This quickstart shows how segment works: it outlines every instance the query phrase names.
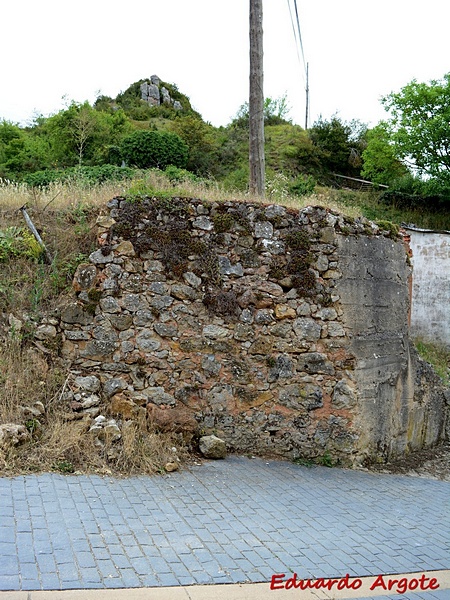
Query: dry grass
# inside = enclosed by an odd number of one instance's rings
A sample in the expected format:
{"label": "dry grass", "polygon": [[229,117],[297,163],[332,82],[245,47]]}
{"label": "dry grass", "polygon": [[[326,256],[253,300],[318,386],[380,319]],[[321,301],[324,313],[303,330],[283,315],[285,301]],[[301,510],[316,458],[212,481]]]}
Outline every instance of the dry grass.
{"label": "dry grass", "polygon": [[361,214],[355,206],[347,207],[338,201],[338,196],[324,188],[313,194],[301,197],[289,195],[283,187],[272,189],[265,199],[237,190],[232,191],[211,180],[195,182],[187,180],[173,184],[162,172],[146,171],[139,176],[130,181],[112,182],[99,185],[83,185],[79,183],[54,183],[42,189],[31,188],[24,184],[16,184],[0,180],[0,206],[2,211],[14,211],[27,204],[35,214],[45,214],[52,210],[76,212],[82,208],[105,210],[106,203],[113,197],[130,194],[162,194],[201,199],[213,202],[222,202],[232,200],[243,202],[281,204],[291,208],[300,208],[310,205],[318,205],[354,216]]}
{"label": "dry grass", "polygon": [[[67,382],[67,370],[57,358],[42,353],[32,346],[24,344],[20,335],[5,339],[0,351],[0,423],[17,423],[25,426],[29,433],[28,440],[19,445],[7,445],[0,448],[0,475],[14,475],[20,473],[55,471],[66,473],[78,472],[109,473],[128,475],[140,473],[152,474],[163,471],[166,463],[179,459],[184,462],[189,454],[181,438],[175,435],[156,433],[150,429],[145,421],[141,423],[127,422],[122,425],[122,439],[115,441],[106,439],[100,445],[88,431],[92,421],[88,416],[76,421],[63,395]],[[41,402],[45,410],[40,415],[31,415],[29,409]]]}

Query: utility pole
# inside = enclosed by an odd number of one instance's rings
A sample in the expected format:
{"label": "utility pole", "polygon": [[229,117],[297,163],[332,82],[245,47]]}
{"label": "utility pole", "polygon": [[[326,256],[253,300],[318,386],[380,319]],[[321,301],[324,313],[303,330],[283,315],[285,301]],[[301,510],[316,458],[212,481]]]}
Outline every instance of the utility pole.
{"label": "utility pole", "polygon": [[305,130],[309,129],[308,128],[309,108],[309,63],[307,63],[306,68],[306,104],[305,125]]}
{"label": "utility pole", "polygon": [[250,177],[249,186],[250,192],[264,198],[265,186],[265,165],[264,142],[264,102],[263,79],[263,30],[262,26],[263,16],[262,0],[250,0],[250,84],[249,107],[249,163]]}

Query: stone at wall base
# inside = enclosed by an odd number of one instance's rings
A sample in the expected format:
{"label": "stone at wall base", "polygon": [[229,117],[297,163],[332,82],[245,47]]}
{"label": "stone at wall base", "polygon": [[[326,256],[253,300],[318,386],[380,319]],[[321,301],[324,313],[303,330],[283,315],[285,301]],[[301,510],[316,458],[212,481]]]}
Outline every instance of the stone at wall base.
{"label": "stone at wall base", "polygon": [[226,446],[225,442],[221,439],[214,435],[200,437],[199,446],[200,451],[206,458],[215,459],[224,459],[227,453]]}

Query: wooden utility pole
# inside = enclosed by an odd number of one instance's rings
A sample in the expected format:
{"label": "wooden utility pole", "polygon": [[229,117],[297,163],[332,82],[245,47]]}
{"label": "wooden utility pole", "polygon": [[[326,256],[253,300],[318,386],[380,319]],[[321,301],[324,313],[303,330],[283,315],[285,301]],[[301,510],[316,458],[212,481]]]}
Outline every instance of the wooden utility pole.
{"label": "wooden utility pole", "polygon": [[309,129],[308,128],[309,110],[309,63],[307,63],[306,68],[306,104],[305,125],[305,130]]}
{"label": "wooden utility pole", "polygon": [[264,103],[263,80],[263,30],[262,26],[263,16],[262,0],[250,0],[250,84],[249,107],[249,159],[250,179],[249,183],[250,193],[264,197],[265,187],[265,165],[264,142]]}

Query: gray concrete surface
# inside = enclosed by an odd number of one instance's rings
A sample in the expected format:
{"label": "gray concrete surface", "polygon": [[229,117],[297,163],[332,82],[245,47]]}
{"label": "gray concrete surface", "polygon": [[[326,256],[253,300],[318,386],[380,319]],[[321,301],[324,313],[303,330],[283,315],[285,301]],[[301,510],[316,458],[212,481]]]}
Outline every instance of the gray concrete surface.
{"label": "gray concrete surface", "polygon": [[[232,589],[244,590],[243,598],[252,598],[253,585],[224,586],[220,584],[263,583],[266,591],[273,574],[285,574],[285,580],[295,572],[302,579],[357,577],[448,570],[450,565],[450,483],[421,478],[316,467],[308,468],[281,461],[231,457],[223,461],[210,462],[166,476],[117,479],[109,477],[43,474],[0,479],[0,590],[12,598],[16,592],[32,591],[29,597],[39,599],[36,590],[90,590],[138,588],[149,588],[148,598],[157,598],[168,590],[174,599],[184,590],[192,599],[194,590],[226,589],[229,598]],[[396,593],[377,597],[422,600],[449,599],[450,590],[442,584],[436,591]],[[283,598],[287,590],[270,590],[271,598]],[[288,590],[300,599],[301,590]]]}

